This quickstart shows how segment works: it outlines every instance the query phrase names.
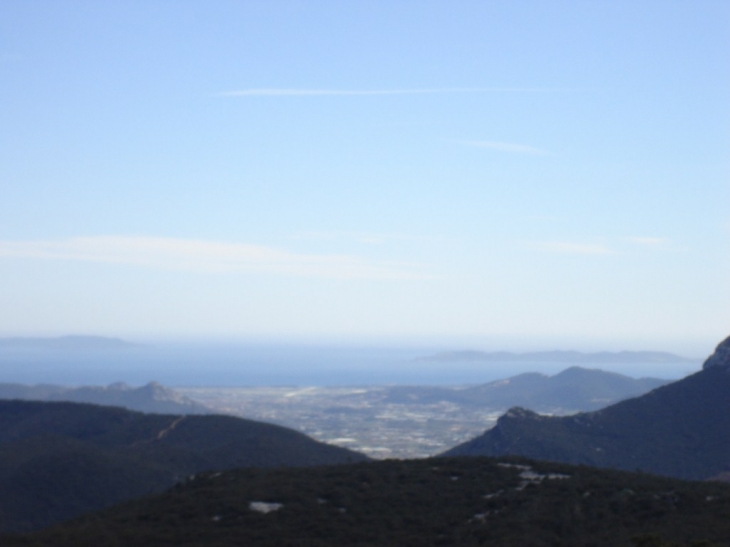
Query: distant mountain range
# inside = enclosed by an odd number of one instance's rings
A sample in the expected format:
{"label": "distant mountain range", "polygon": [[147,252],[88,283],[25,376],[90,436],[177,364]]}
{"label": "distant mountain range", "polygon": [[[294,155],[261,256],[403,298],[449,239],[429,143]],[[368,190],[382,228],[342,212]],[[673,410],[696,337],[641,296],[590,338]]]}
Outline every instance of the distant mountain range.
{"label": "distant mountain range", "polygon": [[[349,396],[343,396],[336,390],[320,389],[306,397],[282,397],[266,387],[253,392],[245,410],[238,408],[237,415],[274,423],[313,434],[321,440],[355,438],[349,448],[367,452],[373,447],[378,448],[372,453],[383,455],[383,449],[392,450],[390,456],[403,457],[431,454],[444,450],[483,431],[486,427],[484,417],[487,413],[493,418],[516,404],[543,413],[562,415],[597,409],[626,398],[642,394],[668,381],[650,378],[636,379],[609,372],[573,367],[553,376],[535,373],[523,374],[491,383],[461,388],[422,386],[377,386],[360,389]],[[0,383],[0,399],[80,402],[119,407],[148,413],[189,414],[234,413],[237,404],[226,398],[228,390],[216,397],[203,399],[210,408],[179,392],[155,382],[135,388],[119,382],[108,386],[69,387],[56,385],[28,385]],[[450,411],[444,415],[441,403],[448,403]],[[453,426],[463,432],[455,439]]]}
{"label": "distant mountain range", "polygon": [[41,401],[64,401],[123,407],[132,410],[151,413],[170,414],[209,414],[214,412],[203,405],[156,382],[151,382],[144,386],[137,388],[133,388],[123,383],[119,382],[106,386],[87,386],[74,388],[55,385],[27,385],[4,383],[0,383],[0,399],[36,400]]}
{"label": "distant mountain range", "polygon": [[730,337],[718,345],[714,354],[707,359],[701,371],[684,379],[656,389],[640,397],[624,401],[598,411],[566,417],[546,417],[521,408],[512,408],[499,419],[496,426],[482,435],[446,452],[447,456],[464,456],[517,454],[537,459],[631,470],[639,469],[653,473],[687,479],[706,479],[730,470]]}
{"label": "distant mountain range", "polygon": [[584,353],[576,351],[551,351],[522,353],[500,352],[468,351],[458,351],[442,352],[429,356],[417,358],[416,361],[431,362],[497,362],[504,363],[508,362],[531,363],[557,363],[587,365],[623,364],[640,363],[697,363],[697,359],[688,358],[665,352],[645,351],[631,351]]}
{"label": "distant mountain range", "polygon": [[138,348],[145,346],[128,342],[118,338],[95,336],[73,335],[58,337],[18,337],[0,338],[0,350],[33,350],[62,351],[115,350]]}
{"label": "distant mountain range", "polygon": [[627,398],[637,396],[670,382],[655,378],[634,379],[620,374],[577,367],[572,367],[552,376],[536,373],[527,373],[485,384],[463,388],[404,386],[389,387],[384,402],[400,404],[430,404],[442,401],[494,410],[506,409],[512,406],[524,406],[537,412],[563,414],[598,409]]}
{"label": "distant mountain range", "polygon": [[248,467],[302,466],[340,464],[368,460],[361,454],[315,441],[305,435],[283,427],[227,416],[199,416],[144,414],[119,408],[73,403],[16,401],[0,401],[0,530],[11,531],[32,530],[128,499],[163,490],[194,474],[204,471]]}
{"label": "distant mountain range", "polygon": [[696,483],[641,474],[516,459],[462,458],[415,460],[396,460],[309,469],[239,470],[202,474],[160,495],[145,497],[33,534],[20,537],[0,537],[2,547],[77,547],[118,546],[149,547],[170,546],[203,547],[245,546],[250,547],[483,547],[488,546],[511,547],[726,547],[730,536],[730,487],[719,483]]}

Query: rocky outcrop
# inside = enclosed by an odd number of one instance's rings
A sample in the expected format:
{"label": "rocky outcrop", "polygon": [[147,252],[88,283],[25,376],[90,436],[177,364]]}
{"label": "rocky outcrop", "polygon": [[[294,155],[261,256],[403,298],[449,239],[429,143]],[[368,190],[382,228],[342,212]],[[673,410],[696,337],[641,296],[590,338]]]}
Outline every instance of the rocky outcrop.
{"label": "rocky outcrop", "polygon": [[726,368],[730,373],[730,336],[718,345],[714,353],[709,357],[707,359],[703,365],[703,369],[707,369],[713,367],[721,367]]}

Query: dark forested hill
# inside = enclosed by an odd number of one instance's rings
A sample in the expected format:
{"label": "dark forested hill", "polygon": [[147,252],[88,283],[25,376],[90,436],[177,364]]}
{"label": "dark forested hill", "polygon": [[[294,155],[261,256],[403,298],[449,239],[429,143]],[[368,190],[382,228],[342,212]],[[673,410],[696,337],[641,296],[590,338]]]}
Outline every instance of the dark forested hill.
{"label": "dark forested hill", "polygon": [[500,418],[496,426],[482,435],[445,453],[452,456],[497,455],[518,454],[533,458],[631,470],[639,469],[663,475],[689,479],[705,479],[730,469],[730,338],[728,337],[705,363],[703,370],[680,381],[658,388],[643,396],[625,401],[598,411],[566,417],[545,417],[520,408],[514,408]]}
{"label": "dark forested hill", "polygon": [[727,546],[730,535],[730,486],[722,483],[693,483],[648,475],[515,459],[463,458],[389,461],[331,467],[269,470],[253,469],[202,474],[159,495],[137,500],[29,536],[0,538],[3,547],[140,547],[170,545],[189,547],[247,546],[252,547],[392,547],[471,546],[536,547]]}
{"label": "dark forested hill", "polygon": [[300,433],[278,426],[226,416],[193,416],[144,414],[117,408],[82,404],[16,401],[0,401],[0,530],[25,530],[34,529],[127,499],[162,490],[191,475],[202,471],[247,467],[305,466],[342,463],[366,460],[364,455],[315,441]]}

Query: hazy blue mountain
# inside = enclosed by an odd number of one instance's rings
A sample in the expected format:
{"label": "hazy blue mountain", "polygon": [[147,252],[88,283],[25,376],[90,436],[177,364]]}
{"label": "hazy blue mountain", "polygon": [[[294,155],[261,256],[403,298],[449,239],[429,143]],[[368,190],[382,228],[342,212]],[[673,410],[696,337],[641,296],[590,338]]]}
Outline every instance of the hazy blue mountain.
{"label": "hazy blue mountain", "polygon": [[618,364],[643,363],[694,363],[698,360],[675,355],[671,353],[650,351],[629,351],[584,353],[576,351],[550,351],[521,353],[503,352],[466,351],[459,351],[441,352],[430,356],[420,357],[415,360],[420,361],[445,362],[461,362],[465,361],[484,362],[556,363],[583,365],[604,365],[609,363]]}
{"label": "hazy blue mountain", "polygon": [[386,401],[392,403],[413,403],[432,404],[442,400],[496,411],[505,410],[513,406],[522,406],[538,412],[562,414],[599,409],[621,400],[640,395],[670,381],[654,378],[635,379],[620,374],[578,367],[572,367],[552,376],[536,373],[527,373],[481,385],[461,388],[398,386],[389,388]]}
{"label": "hazy blue mountain", "polygon": [[118,406],[143,412],[179,414],[204,414],[213,413],[207,407],[156,382],[151,382],[144,386],[133,388],[123,383],[119,382],[106,386],[88,386],[72,388],[55,385],[36,385],[30,386],[19,384],[0,383],[0,399],[9,399],[51,401],[63,401],[87,403],[111,406]]}
{"label": "hazy blue mountain", "polygon": [[109,350],[115,350],[137,348],[141,345],[128,342],[118,338],[97,336],[71,335],[58,337],[18,337],[0,338],[0,350],[33,350],[64,351]]}
{"label": "hazy blue mountain", "polygon": [[700,547],[727,546],[730,535],[730,487],[720,483],[690,482],[642,474],[515,459],[461,458],[435,459],[396,460],[309,469],[241,470],[202,474],[164,493],[129,502],[32,535],[20,537],[0,537],[3,547],[183,546],[188,547],[434,547],[438,546],[491,547]]}
{"label": "hazy blue mountain", "polygon": [[26,530],[35,529],[130,498],[161,491],[200,471],[250,467],[308,466],[364,461],[367,457],[354,452],[315,441],[305,435],[283,427],[227,416],[210,415],[199,416],[144,414],[119,408],[73,403],[17,401],[0,401],[0,530]]}
{"label": "hazy blue mountain", "polygon": [[706,479],[730,470],[730,337],[718,346],[714,354],[707,359],[701,371],[684,379],[658,388],[640,397],[624,401],[598,411],[566,417],[546,417],[521,408],[513,408],[499,419],[495,427],[474,439],[447,451],[445,455],[461,456],[517,454],[539,459],[632,470],[640,469],[648,472],[688,479]]}

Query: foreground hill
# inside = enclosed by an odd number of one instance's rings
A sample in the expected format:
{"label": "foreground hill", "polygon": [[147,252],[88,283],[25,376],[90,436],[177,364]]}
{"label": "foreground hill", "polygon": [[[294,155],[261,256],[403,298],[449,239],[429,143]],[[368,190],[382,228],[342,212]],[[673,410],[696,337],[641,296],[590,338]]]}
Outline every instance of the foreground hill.
{"label": "foreground hill", "polygon": [[659,388],[641,397],[625,401],[598,411],[566,417],[547,417],[516,407],[499,419],[496,426],[475,439],[447,451],[444,455],[461,456],[517,454],[533,458],[631,470],[639,469],[658,474],[688,479],[703,479],[715,476],[730,468],[730,337],[718,346],[714,354],[705,362],[703,370],[682,380]]}
{"label": "foreground hill", "polygon": [[388,389],[385,402],[396,404],[431,404],[441,401],[493,410],[504,410],[513,406],[525,407],[538,412],[562,414],[599,409],[621,400],[641,395],[670,381],[654,378],[635,379],[621,374],[579,367],[571,367],[553,376],[537,373],[527,373],[480,385],[462,388],[397,386]]}
{"label": "foreground hill", "polygon": [[315,441],[300,433],[278,426],[227,416],[188,416],[145,414],[116,408],[82,404],[16,401],[0,401],[0,530],[31,530],[124,500],[163,490],[192,474],[204,471],[256,466],[263,467],[324,465],[366,460],[364,455]]}
{"label": "foreground hill", "polygon": [[0,383],[0,399],[11,399],[49,401],[62,401],[88,403],[107,406],[118,406],[137,411],[164,414],[208,414],[214,412],[203,405],[179,393],[156,382],[151,382],[135,389],[121,382],[106,386],[97,386],[69,387],[45,384],[37,385],[29,385],[6,383]]}
{"label": "foreground hill", "polygon": [[727,545],[730,534],[730,486],[719,483],[695,483],[632,473],[512,459],[457,458],[381,462],[309,469],[241,470],[201,475],[162,494],[127,503],[33,535],[0,539],[6,547],[138,547],[168,545],[190,547],[252,546],[367,547],[489,546],[514,547],[597,547],[683,545]]}

